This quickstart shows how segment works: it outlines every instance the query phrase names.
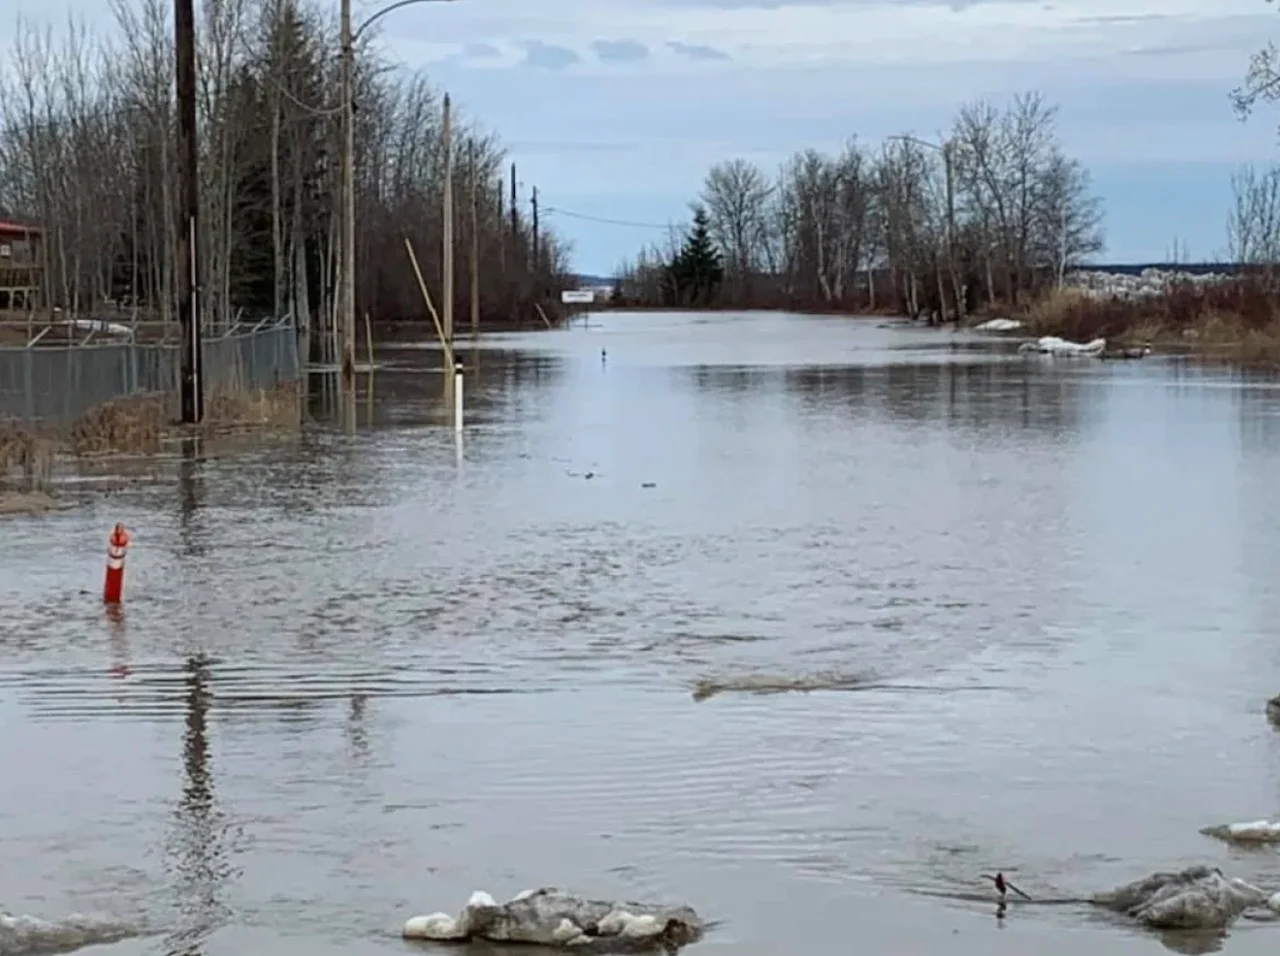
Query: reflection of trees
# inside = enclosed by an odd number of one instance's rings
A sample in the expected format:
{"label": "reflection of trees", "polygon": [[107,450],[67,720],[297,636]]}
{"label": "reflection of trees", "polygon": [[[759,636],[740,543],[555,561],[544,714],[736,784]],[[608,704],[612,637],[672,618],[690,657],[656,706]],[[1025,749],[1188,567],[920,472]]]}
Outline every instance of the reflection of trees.
{"label": "reflection of trees", "polygon": [[[1235,501],[1222,501],[1219,506],[1232,508],[1239,529],[1240,571],[1250,582],[1243,589],[1248,595],[1249,612],[1253,625],[1254,643],[1243,665],[1273,668],[1280,660],[1280,648],[1272,638],[1280,606],[1280,594],[1273,585],[1280,573],[1280,539],[1275,532],[1280,513],[1275,477],[1280,461],[1280,390],[1273,375],[1255,372],[1240,376],[1240,388],[1233,389],[1238,437],[1235,486],[1224,491],[1235,496]],[[1280,683],[1266,689],[1266,697],[1280,693]]]}
{"label": "reflection of trees", "polygon": [[1081,421],[1081,400],[1089,384],[1076,376],[1046,373],[1044,369],[1018,361],[914,364],[902,363],[880,366],[815,366],[796,368],[698,366],[681,370],[701,390],[762,394],[782,388],[808,405],[847,403],[852,415],[866,415],[906,423],[941,421],[976,430],[1021,428],[1053,430],[1078,427]]}
{"label": "reflection of trees", "polygon": [[185,781],[175,814],[175,828],[169,849],[168,862],[174,871],[177,900],[181,914],[178,927],[168,940],[171,952],[187,954],[199,953],[204,938],[230,914],[221,897],[221,889],[231,872],[224,843],[225,823],[215,801],[207,734],[207,718],[211,703],[209,661],[202,655],[197,655],[186,662],[185,729],[183,755]]}

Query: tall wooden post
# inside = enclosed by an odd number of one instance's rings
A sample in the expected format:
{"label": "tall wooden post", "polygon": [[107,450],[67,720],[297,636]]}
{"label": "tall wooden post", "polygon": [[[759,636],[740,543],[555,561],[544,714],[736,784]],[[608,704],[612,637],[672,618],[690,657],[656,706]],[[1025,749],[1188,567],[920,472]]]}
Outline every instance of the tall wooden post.
{"label": "tall wooden post", "polygon": [[198,191],[196,103],[195,21],[193,0],[175,0],[175,39],[178,158],[179,180],[175,259],[179,321],[181,328],[181,417],[184,424],[197,424],[205,418],[199,300]]}
{"label": "tall wooden post", "polygon": [[341,124],[342,128],[341,169],[342,232],[338,306],[340,327],[342,383],[347,392],[355,392],[355,261],[354,116],[354,40],[351,21],[351,0],[342,0],[340,28],[341,62]]}
{"label": "tall wooden post", "polygon": [[443,191],[442,226],[442,322],[444,335],[448,346],[447,350],[451,355],[454,341],[454,214],[453,191],[454,157],[450,97],[446,93],[443,103],[443,117],[442,140],[445,157],[445,171]]}
{"label": "tall wooden post", "polygon": [[513,242],[517,240],[519,231],[518,218],[517,182],[516,173],[516,164],[512,162],[510,170],[510,205],[511,231]]}
{"label": "tall wooden post", "polygon": [[956,229],[955,222],[955,184],[954,161],[952,153],[952,143],[949,139],[941,145],[945,168],[947,216],[948,267],[953,297],[953,317],[958,327],[964,318],[965,302],[957,267]]}
{"label": "tall wooden post", "polygon": [[474,140],[470,142],[469,173],[470,229],[470,319],[472,336],[477,336],[479,331],[479,254],[477,177],[478,158]]}
{"label": "tall wooden post", "polygon": [[532,231],[531,269],[535,274],[539,271],[541,262],[540,249],[538,191],[534,185],[531,195]]}

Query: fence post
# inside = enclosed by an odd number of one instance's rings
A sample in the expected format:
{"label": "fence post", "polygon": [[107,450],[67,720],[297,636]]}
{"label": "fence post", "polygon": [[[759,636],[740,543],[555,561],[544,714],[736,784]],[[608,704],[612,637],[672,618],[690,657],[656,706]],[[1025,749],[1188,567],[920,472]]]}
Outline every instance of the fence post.
{"label": "fence post", "polygon": [[28,422],[35,420],[34,367],[34,350],[32,346],[28,345],[24,352],[23,374],[24,378],[24,405],[25,417]]}

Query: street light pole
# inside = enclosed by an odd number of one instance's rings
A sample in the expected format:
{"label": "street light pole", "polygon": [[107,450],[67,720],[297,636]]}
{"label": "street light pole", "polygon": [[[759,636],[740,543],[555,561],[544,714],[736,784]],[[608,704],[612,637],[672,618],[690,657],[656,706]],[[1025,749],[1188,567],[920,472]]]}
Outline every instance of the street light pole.
{"label": "street light pole", "polygon": [[907,135],[898,135],[890,138],[912,143],[941,153],[944,166],[946,197],[946,239],[948,266],[953,296],[954,318],[958,326],[963,316],[963,297],[956,265],[955,224],[955,196],[953,142],[948,139],[941,145]]}
{"label": "street light pole", "polygon": [[343,212],[342,217],[342,251],[340,301],[342,320],[341,374],[344,389],[354,393],[355,377],[354,361],[355,341],[355,222],[354,169],[354,121],[353,84],[354,39],[351,20],[351,0],[341,0],[340,41],[341,45],[342,149],[341,167]]}
{"label": "street light pole", "polygon": [[354,56],[355,44],[370,25],[385,15],[403,7],[428,2],[453,2],[453,0],[399,0],[374,12],[356,28],[352,27],[351,0],[341,0],[340,13],[341,77],[341,201],[342,207],[340,284],[338,305],[342,323],[341,346],[341,372],[344,387],[354,394],[355,378],[355,339],[356,335],[355,272],[354,106]]}

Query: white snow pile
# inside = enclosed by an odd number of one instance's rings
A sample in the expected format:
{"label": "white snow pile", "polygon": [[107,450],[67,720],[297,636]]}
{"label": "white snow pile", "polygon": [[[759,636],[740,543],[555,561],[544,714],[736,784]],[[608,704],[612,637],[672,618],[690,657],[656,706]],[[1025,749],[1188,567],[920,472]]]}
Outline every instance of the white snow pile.
{"label": "white snow pile", "polygon": [[551,887],[523,891],[508,902],[499,904],[486,892],[475,891],[457,918],[440,912],[408,919],[402,931],[406,939],[458,942],[472,939],[614,952],[677,947],[699,940],[705,926],[691,907],[590,900]]}
{"label": "white snow pile", "polygon": [[1098,338],[1086,343],[1071,342],[1056,336],[1045,336],[1033,341],[1023,342],[1019,347],[1018,352],[1053,355],[1058,356],[1096,356],[1104,352],[1106,345],[1106,338]]}
{"label": "white snow pile", "polygon": [[0,913],[0,956],[27,956],[31,954],[65,953],[85,947],[115,942],[139,935],[140,929],[129,924],[74,914],[58,921],[46,921],[29,915],[12,915]]}
{"label": "white snow pile", "polygon": [[1178,872],[1160,872],[1108,892],[1095,894],[1089,902],[1125,915],[1149,927],[1164,930],[1203,930],[1224,928],[1247,911],[1259,909],[1273,915],[1280,912],[1280,892],[1269,897],[1264,891],[1242,880],[1226,878],[1219,869],[1206,866],[1193,866]]}
{"label": "white snow pile", "polygon": [[1280,823],[1266,820],[1248,821],[1204,827],[1199,832],[1204,835],[1214,837],[1229,843],[1250,844],[1280,843]]}
{"label": "white snow pile", "polygon": [[1020,330],[1024,327],[1024,323],[1020,320],[1009,318],[994,318],[983,322],[973,327],[973,331],[986,332],[995,332],[1000,333],[1011,332]]}
{"label": "white snow pile", "polygon": [[1067,274],[1066,285],[1091,298],[1104,299],[1140,300],[1164,294],[1175,284],[1205,285],[1227,281],[1232,277],[1222,273],[1194,273],[1177,270],[1165,270],[1149,267],[1137,274],[1115,273],[1102,271],[1080,270]]}

